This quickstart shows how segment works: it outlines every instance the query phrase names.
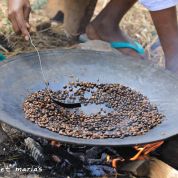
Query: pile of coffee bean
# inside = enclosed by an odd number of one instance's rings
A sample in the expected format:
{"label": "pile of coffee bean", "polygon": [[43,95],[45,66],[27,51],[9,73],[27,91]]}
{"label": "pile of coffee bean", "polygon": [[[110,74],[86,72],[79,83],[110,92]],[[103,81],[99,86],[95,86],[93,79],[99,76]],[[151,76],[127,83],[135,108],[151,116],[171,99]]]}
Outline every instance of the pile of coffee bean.
{"label": "pile of coffee bean", "polygon": [[[150,103],[147,97],[144,96],[140,93],[133,90],[128,87],[118,84],[99,84],[88,82],[70,82],[58,91],[54,91],[46,89],[33,93],[27,97],[23,105],[26,118],[42,127],[58,133],[64,135],[81,138],[89,139],[112,138],[123,138],[127,136],[135,136],[144,134],[157,125],[161,123],[164,117],[160,112],[159,114],[157,107]],[[70,109],[59,106],[51,99],[51,97],[68,102],[80,102],[83,106],[80,108]]]}

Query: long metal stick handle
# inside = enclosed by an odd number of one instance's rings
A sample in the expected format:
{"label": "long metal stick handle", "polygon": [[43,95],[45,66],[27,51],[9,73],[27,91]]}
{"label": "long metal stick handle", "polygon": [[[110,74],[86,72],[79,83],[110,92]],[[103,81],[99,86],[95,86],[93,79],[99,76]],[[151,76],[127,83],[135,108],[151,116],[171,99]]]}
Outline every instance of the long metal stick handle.
{"label": "long metal stick handle", "polygon": [[47,88],[48,88],[49,84],[47,80],[47,78],[44,72],[42,64],[41,57],[37,48],[34,44],[32,39],[30,35],[29,36],[30,42],[32,46],[33,46],[37,53],[39,61],[41,73],[42,75],[42,77]]}

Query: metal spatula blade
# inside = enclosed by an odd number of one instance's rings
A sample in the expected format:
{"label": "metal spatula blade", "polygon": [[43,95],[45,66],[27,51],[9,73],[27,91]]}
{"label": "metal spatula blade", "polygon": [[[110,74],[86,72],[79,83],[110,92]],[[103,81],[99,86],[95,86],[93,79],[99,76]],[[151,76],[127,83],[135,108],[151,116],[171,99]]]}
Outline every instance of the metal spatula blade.
{"label": "metal spatula blade", "polygon": [[62,107],[69,108],[74,108],[81,107],[81,103],[77,102],[76,103],[72,102],[71,103],[67,102],[64,100],[60,100],[56,98],[52,97],[51,96],[52,101],[58,105]]}
{"label": "metal spatula blade", "polygon": [[[37,53],[40,66],[40,68],[42,76],[44,83],[45,84],[47,89],[49,89],[49,81],[48,83],[47,78],[43,70],[43,68],[40,54],[37,48],[34,44],[30,35],[29,36],[29,37],[31,44],[34,48]],[[63,100],[59,100],[50,95],[52,100],[58,105],[66,108],[74,108],[81,107],[81,103],[77,102],[79,103],[68,103]]]}

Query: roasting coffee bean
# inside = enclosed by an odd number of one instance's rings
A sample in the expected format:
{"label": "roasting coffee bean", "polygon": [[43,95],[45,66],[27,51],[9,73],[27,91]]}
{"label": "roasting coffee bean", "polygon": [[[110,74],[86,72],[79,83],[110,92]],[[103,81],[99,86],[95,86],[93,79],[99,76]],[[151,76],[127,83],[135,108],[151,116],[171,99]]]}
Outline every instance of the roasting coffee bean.
{"label": "roasting coffee bean", "polygon": [[[144,134],[163,121],[164,117],[160,112],[159,114],[157,107],[149,102],[148,98],[137,92],[127,87],[117,84],[98,84],[90,82],[76,82],[71,82],[68,84],[63,86],[62,90],[57,91],[57,92],[45,89],[31,94],[26,99],[23,104],[24,113],[26,118],[42,127],[58,133],[62,135],[88,139],[111,138],[123,138],[129,136],[135,136]],[[78,97],[82,105],[89,108],[89,104],[95,105],[96,108],[100,107],[96,113],[83,113],[83,111],[79,109],[66,109],[55,104],[51,98],[52,96],[60,100],[66,100],[71,99],[74,103]],[[87,91],[87,99],[85,94]]]}

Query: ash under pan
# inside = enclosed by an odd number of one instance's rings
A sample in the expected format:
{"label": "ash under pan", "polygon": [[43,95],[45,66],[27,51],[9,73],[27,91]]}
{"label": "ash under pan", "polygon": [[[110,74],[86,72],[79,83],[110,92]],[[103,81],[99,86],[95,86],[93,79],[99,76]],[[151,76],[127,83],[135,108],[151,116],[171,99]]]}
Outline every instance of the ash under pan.
{"label": "ash under pan", "polygon": [[31,93],[46,88],[42,81],[39,64],[37,58],[36,53],[32,53],[15,57],[8,60],[0,66],[0,116],[0,120],[19,129],[37,136],[44,137],[53,140],[57,140],[61,142],[89,145],[118,145],[122,146],[127,145],[132,145],[152,142],[165,139],[177,134],[178,130],[177,124],[178,120],[178,111],[177,107],[178,103],[178,81],[174,75],[167,71],[164,71],[155,67],[146,61],[139,60],[110,52],[97,52],[81,50],[62,50],[58,51],[53,51],[41,52],[43,66],[50,84],[50,88],[57,91],[66,83],[78,79],[82,81],[97,82],[98,80],[102,83],[118,83],[129,87],[141,93],[149,98],[150,102],[156,105],[161,113],[165,115],[166,119],[159,125],[144,135],[140,136],[131,136],[121,139],[92,139],[90,140],[59,135],[36,125],[25,119],[22,107],[25,97]]}

